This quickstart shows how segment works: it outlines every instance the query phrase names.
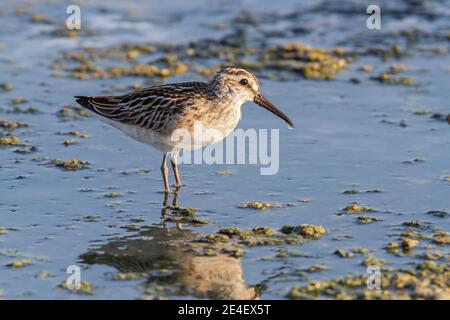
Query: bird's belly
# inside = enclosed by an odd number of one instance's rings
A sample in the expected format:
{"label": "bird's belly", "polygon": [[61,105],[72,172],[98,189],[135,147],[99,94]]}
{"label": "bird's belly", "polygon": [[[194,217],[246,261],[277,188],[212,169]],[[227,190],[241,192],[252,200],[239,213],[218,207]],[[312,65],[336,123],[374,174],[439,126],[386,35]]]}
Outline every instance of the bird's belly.
{"label": "bird's belly", "polygon": [[176,144],[173,140],[172,142],[170,135],[165,135],[152,130],[143,128],[114,121],[104,117],[96,115],[98,117],[103,121],[115,127],[121,131],[128,136],[140,142],[151,146],[163,152],[170,152],[175,148]]}
{"label": "bird's belly", "polygon": [[187,151],[191,151],[199,149],[211,144],[214,144],[221,141],[233,131],[237,125],[240,119],[240,113],[228,119],[218,119],[214,121],[195,122],[192,126],[186,127],[181,126],[175,129],[171,132],[164,133],[160,133],[153,130],[117,122],[96,114],[94,115],[103,121],[117,128],[130,137],[140,142],[151,146],[163,152],[171,152],[183,150]]}

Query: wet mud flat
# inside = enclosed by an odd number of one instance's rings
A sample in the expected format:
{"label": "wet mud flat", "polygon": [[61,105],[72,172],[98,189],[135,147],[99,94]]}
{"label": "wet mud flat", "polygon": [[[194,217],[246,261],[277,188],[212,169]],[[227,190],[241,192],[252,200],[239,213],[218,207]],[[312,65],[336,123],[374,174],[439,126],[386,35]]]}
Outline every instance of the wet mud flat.
{"label": "wet mud flat", "polygon": [[[367,30],[365,7],[348,0],[338,6],[329,1],[317,1],[302,5],[287,1],[282,9],[267,3],[252,11],[252,1],[241,6],[174,3],[164,6],[114,2],[107,6],[94,2],[82,4],[84,24],[79,32],[64,29],[66,1],[35,5],[8,1],[0,6],[0,203],[0,297],[11,299],[42,298],[73,299],[109,298],[148,299],[208,298],[229,299],[449,299],[449,220],[450,154],[449,121],[450,39],[447,1],[382,1],[382,31]],[[260,78],[263,91],[295,121],[296,130],[280,129],[280,172],[275,176],[259,176],[259,166],[231,165],[187,165],[182,168],[184,186],[177,194],[163,195],[159,170],[160,154],[96,120],[73,102],[73,95],[119,94],[153,84],[208,79],[220,66],[239,65],[251,70]],[[278,120],[248,104],[240,128],[282,128]],[[67,266],[81,267],[81,288],[73,291],[66,286]],[[380,290],[371,290],[367,287],[368,267],[380,267]]]}

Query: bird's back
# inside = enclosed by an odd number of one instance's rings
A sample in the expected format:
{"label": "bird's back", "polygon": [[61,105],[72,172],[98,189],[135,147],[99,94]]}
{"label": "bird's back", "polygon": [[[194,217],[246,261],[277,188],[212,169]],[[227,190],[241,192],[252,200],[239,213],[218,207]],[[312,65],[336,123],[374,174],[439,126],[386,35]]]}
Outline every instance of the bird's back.
{"label": "bird's back", "polygon": [[134,126],[144,129],[155,131],[163,134],[173,130],[176,125],[177,119],[181,118],[188,108],[200,101],[207,101],[208,98],[206,94],[207,84],[202,82],[187,82],[185,83],[180,83],[149,87],[120,96],[76,96],[76,101],[82,106],[90,110],[105,119],[123,124]]}

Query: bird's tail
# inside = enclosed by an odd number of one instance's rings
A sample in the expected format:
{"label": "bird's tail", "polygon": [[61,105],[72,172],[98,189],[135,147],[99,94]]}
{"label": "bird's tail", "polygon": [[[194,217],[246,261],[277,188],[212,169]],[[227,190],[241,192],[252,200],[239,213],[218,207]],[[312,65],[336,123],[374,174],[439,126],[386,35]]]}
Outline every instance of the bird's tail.
{"label": "bird's tail", "polygon": [[95,112],[95,111],[92,104],[89,102],[89,98],[91,98],[92,97],[84,96],[76,96],[74,97],[77,103],[83,107],[90,110]]}

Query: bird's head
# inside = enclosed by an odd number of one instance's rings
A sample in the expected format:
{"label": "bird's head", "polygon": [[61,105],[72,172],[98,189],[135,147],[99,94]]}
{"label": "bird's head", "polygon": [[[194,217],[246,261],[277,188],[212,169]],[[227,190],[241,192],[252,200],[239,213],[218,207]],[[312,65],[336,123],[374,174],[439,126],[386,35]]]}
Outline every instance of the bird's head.
{"label": "bird's head", "polygon": [[209,84],[211,88],[217,89],[219,87],[221,92],[225,94],[240,104],[251,101],[268,110],[287,122],[289,127],[293,129],[294,125],[293,122],[282,112],[264,97],[260,91],[259,82],[254,74],[244,69],[236,67],[225,67],[220,70],[212,79]]}

